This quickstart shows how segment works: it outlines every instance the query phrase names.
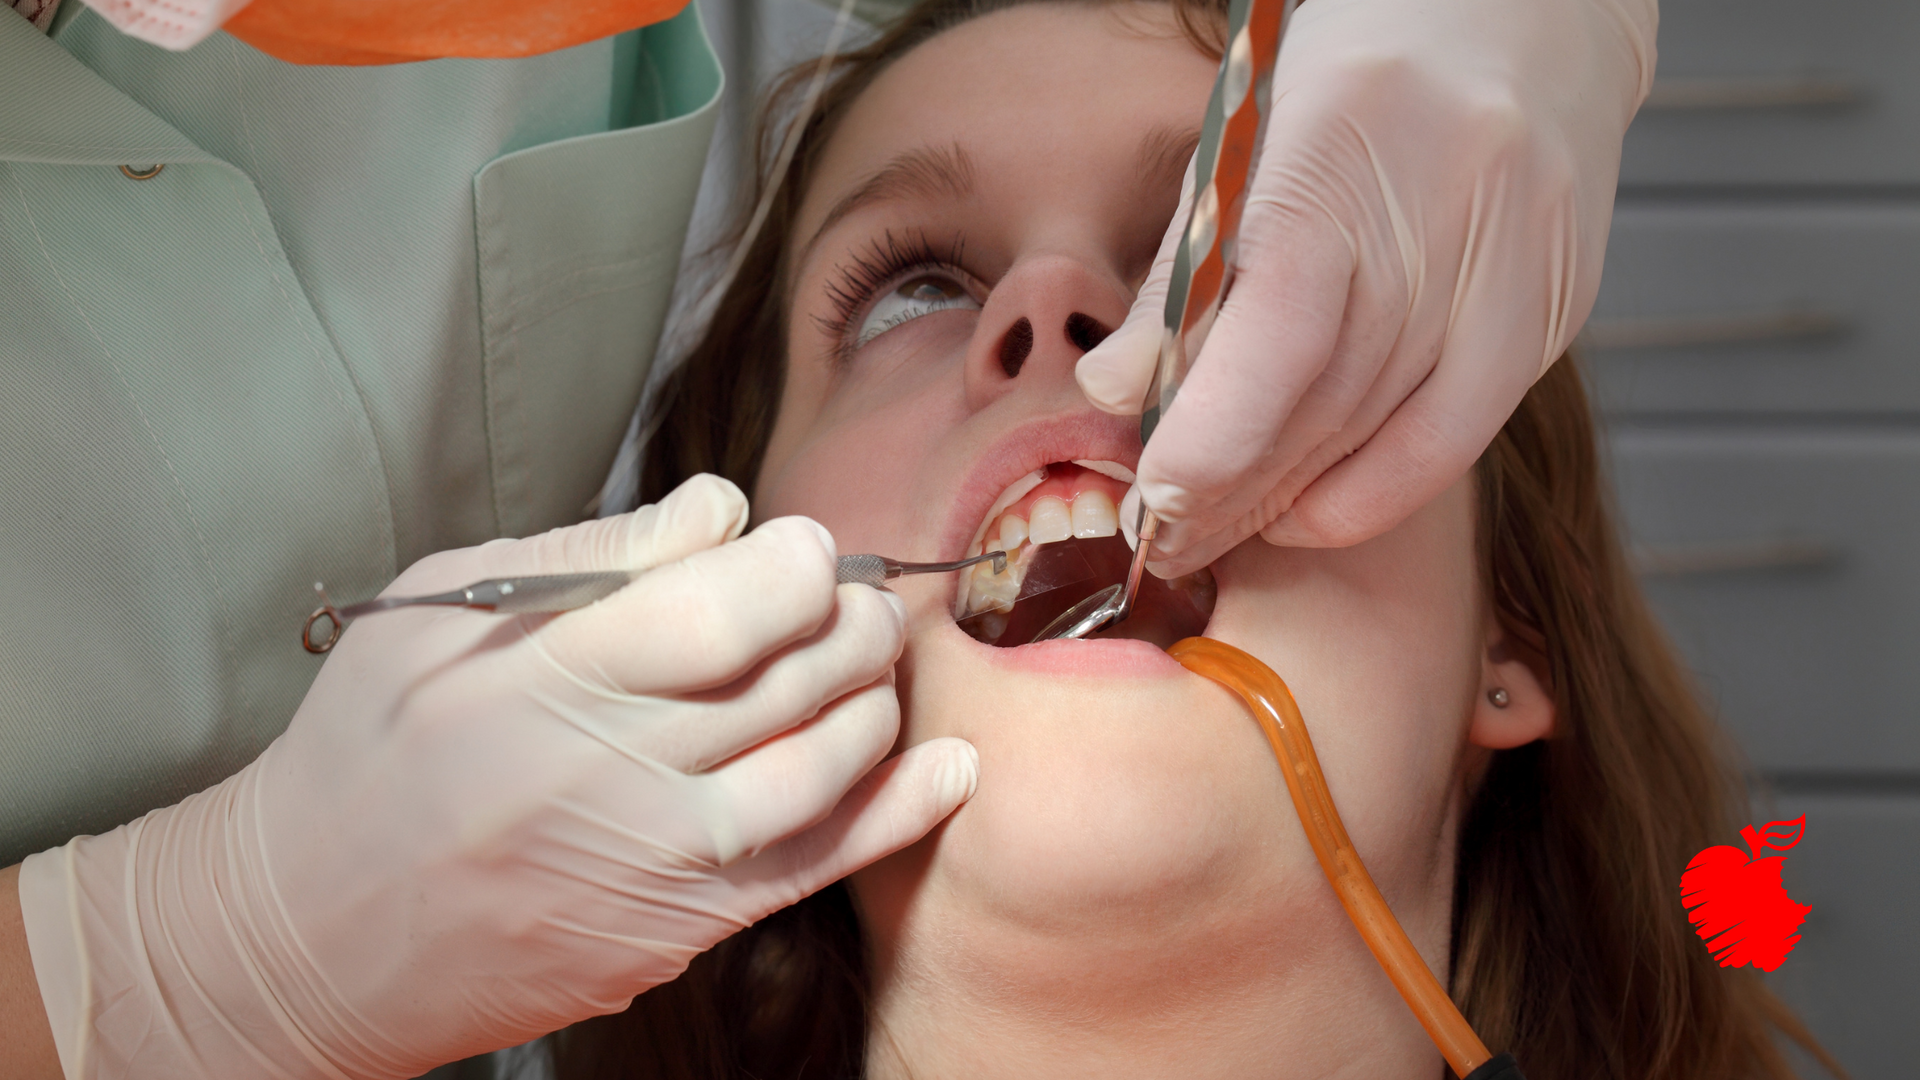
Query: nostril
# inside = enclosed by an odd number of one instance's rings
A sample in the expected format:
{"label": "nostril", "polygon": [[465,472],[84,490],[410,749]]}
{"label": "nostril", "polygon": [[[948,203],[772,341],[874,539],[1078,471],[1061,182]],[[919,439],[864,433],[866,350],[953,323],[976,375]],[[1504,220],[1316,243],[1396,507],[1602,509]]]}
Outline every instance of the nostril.
{"label": "nostril", "polygon": [[1023,316],[1009,328],[1000,349],[1000,363],[1009,378],[1017,376],[1031,352],[1034,342],[1034,334],[1031,322]]}
{"label": "nostril", "polygon": [[1083,352],[1090,351],[1111,334],[1112,330],[1097,320],[1083,313],[1075,312],[1068,317],[1065,325],[1066,335],[1071,342]]}

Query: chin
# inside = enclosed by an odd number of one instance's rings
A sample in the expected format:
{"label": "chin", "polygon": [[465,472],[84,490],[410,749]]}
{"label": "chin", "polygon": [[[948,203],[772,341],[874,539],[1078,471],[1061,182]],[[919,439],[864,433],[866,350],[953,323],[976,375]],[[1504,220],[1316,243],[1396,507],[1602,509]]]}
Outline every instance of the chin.
{"label": "chin", "polygon": [[1295,872],[1319,874],[1292,814],[1282,778],[1256,726],[1226,691],[1180,667],[1155,645],[1138,641],[1068,642],[1001,650],[966,638],[949,625],[917,637],[901,670],[908,742],[954,734],[972,740],[981,755],[981,782],[976,796],[955,814],[936,841],[938,855],[925,865],[930,884],[1001,922],[1055,932],[1098,913],[1105,930],[1132,921],[1164,931],[1181,920],[1206,918],[1221,899],[1267,888]]}

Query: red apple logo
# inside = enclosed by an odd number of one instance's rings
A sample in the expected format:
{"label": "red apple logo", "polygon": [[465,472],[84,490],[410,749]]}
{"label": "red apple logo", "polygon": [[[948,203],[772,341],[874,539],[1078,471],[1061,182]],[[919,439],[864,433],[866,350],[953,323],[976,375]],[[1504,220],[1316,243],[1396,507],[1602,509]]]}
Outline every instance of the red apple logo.
{"label": "red apple logo", "polygon": [[1776,970],[1801,937],[1797,932],[1811,908],[1795,902],[1785,893],[1782,882],[1783,855],[1760,857],[1763,849],[1788,850],[1797,844],[1804,834],[1804,815],[1794,820],[1769,822],[1763,832],[1749,825],[1740,830],[1753,854],[1728,845],[1709,846],[1690,861],[1681,879],[1681,898],[1696,932],[1724,968],[1750,964],[1766,973]]}

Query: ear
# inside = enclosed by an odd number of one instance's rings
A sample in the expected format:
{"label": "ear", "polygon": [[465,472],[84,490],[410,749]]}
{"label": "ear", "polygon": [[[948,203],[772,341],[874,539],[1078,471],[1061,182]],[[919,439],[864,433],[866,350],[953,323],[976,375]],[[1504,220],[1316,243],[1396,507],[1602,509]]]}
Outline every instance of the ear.
{"label": "ear", "polygon": [[[1553,697],[1535,671],[1511,645],[1498,620],[1489,613],[1486,644],[1483,656],[1481,681],[1469,727],[1468,740],[1472,745],[1492,750],[1512,749],[1551,735],[1556,713]],[[1504,691],[1505,706],[1495,704],[1496,690]]]}

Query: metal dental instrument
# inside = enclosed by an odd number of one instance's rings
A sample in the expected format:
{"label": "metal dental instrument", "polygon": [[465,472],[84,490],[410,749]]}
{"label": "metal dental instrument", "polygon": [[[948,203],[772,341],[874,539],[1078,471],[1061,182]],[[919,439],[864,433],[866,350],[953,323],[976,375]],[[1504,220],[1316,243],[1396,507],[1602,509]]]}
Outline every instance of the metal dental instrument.
{"label": "metal dental instrument", "polygon": [[[334,606],[321,583],[314,583],[322,604],[304,622],[301,638],[303,646],[311,653],[324,654],[332,650],[348,623],[357,618],[402,607],[429,605],[463,607],[506,614],[558,612],[581,607],[608,596],[633,580],[633,571],[612,571],[515,577],[483,580],[455,590],[432,595],[409,597],[382,597],[342,607]],[[315,637],[315,627],[324,617],[330,624],[324,637]]]}
{"label": "metal dental instrument", "polygon": [[1125,620],[1130,614],[1145,567],[1145,556],[1158,525],[1158,519],[1145,509],[1143,502],[1136,523],[1138,540],[1125,583],[1108,586],[1077,603],[1057,617],[1033,638],[1032,642],[1060,639],[1079,639]]}
{"label": "metal dental instrument", "polygon": [[[1188,223],[1176,253],[1166,302],[1164,328],[1155,374],[1143,402],[1141,437],[1144,446],[1176,393],[1233,280],[1235,247],[1246,195],[1258,161],[1270,101],[1272,75],[1280,43],[1298,0],[1231,0],[1226,50],[1208,106],[1195,159],[1195,194]],[[1099,591],[1059,616],[1032,640],[1077,639],[1124,621],[1131,614],[1159,519],[1141,502],[1136,531],[1139,538],[1126,582]]]}
{"label": "metal dental instrument", "polygon": [[[383,597],[341,607],[334,606],[321,583],[314,583],[322,604],[304,621],[301,642],[308,652],[324,655],[334,647],[348,623],[361,617],[398,608],[416,606],[453,606],[504,614],[557,613],[580,608],[611,595],[635,579],[641,571],[609,571],[513,577],[483,580],[445,593],[410,597]],[[836,584],[861,583],[876,587],[901,575],[950,571],[992,559],[997,574],[1005,571],[1006,552],[994,551],[969,559],[946,563],[905,563],[870,554],[843,555],[837,560]],[[316,636],[316,627],[324,617],[330,625],[324,636]]]}
{"label": "metal dental instrument", "polygon": [[913,563],[894,561],[878,555],[864,554],[841,556],[838,561],[836,581],[841,584],[853,583],[870,585],[877,588],[884,582],[906,574],[936,573],[957,570],[987,561],[993,561],[995,574],[1005,573],[1007,556],[1006,551],[992,551],[970,558],[951,562],[935,563]]}

